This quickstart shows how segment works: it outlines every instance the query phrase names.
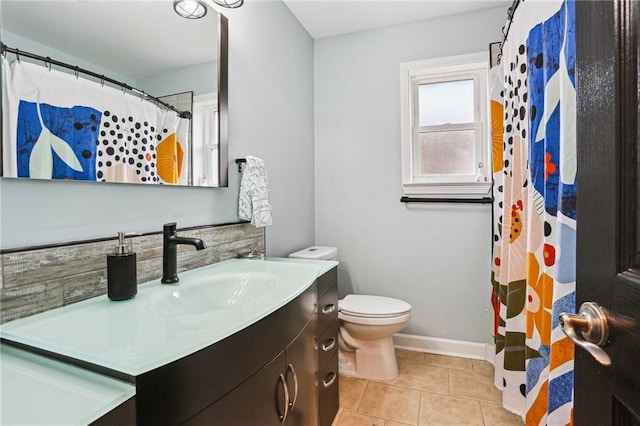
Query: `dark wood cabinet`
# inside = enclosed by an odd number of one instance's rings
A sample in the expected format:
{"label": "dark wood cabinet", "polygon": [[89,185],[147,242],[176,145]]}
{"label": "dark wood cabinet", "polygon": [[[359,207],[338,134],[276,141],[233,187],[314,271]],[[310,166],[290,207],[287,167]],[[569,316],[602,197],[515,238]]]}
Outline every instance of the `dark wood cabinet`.
{"label": "dark wood cabinet", "polygon": [[338,410],[339,403],[338,348],[338,317],[337,267],[318,277],[316,282],[291,302],[254,324],[200,351],[135,378],[136,385],[135,412],[138,425],[203,425],[246,426],[251,425],[330,426]]}
{"label": "dark wood cabinet", "polygon": [[267,316],[222,340],[189,355],[142,374],[133,376],[69,358],[64,360],[95,371],[129,381],[136,386],[136,395],[95,421],[93,425],[181,425],[264,426],[284,424],[288,426],[330,426],[338,410],[338,311],[337,268],[333,267],[321,276],[298,296]]}
{"label": "dark wood cabinet", "polygon": [[317,301],[315,282],[295,299],[261,320],[219,342],[183,358],[136,377],[137,425],[174,425],[183,423],[226,395],[237,387],[251,378],[274,359],[293,342],[314,314]]}
{"label": "dark wood cabinet", "polygon": [[317,320],[318,324],[318,343],[317,347],[318,355],[318,426],[331,426],[339,407],[339,381],[338,358],[338,302],[337,269],[336,266],[318,278],[317,284],[318,294]]}
{"label": "dark wood cabinet", "polygon": [[[201,425],[225,425],[236,426],[259,425],[264,426],[284,424],[291,426],[331,426],[339,407],[338,340],[338,312],[337,271],[335,267],[317,279],[317,306],[314,314],[307,318],[306,324],[292,342],[262,369],[235,389],[186,422],[188,426]],[[287,328],[300,321],[302,316],[289,322]]]}
{"label": "dark wood cabinet", "polygon": [[290,410],[287,417],[287,426],[316,426],[318,422],[317,418],[318,406],[318,393],[316,381],[317,364],[316,345],[317,324],[313,317],[286,351],[286,380],[289,392]]}
{"label": "dark wood cabinet", "polygon": [[291,426],[317,426],[317,407],[318,395],[315,381],[316,359],[314,343],[316,322],[310,319],[304,328],[292,343],[265,367],[248,380],[189,420],[185,424],[190,426],[205,425],[243,426],[258,425],[264,426],[285,424]]}
{"label": "dark wood cabinet", "polygon": [[288,404],[284,390],[285,354],[283,350],[278,356],[252,377],[237,388],[187,421],[184,425],[193,426],[209,426],[213,425],[238,426],[254,425],[273,426],[280,425],[285,414],[288,409]]}

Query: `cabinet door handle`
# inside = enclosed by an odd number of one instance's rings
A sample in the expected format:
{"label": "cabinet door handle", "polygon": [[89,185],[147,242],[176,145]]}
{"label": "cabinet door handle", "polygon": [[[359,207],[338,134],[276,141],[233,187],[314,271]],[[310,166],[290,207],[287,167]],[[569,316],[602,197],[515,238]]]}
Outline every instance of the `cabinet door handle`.
{"label": "cabinet door handle", "polygon": [[323,384],[324,388],[327,388],[331,386],[335,381],[337,377],[337,375],[335,372],[331,372],[326,376],[328,377],[323,380]]}
{"label": "cabinet door handle", "polygon": [[284,393],[284,408],[282,412],[282,414],[280,414],[280,410],[278,409],[279,414],[280,422],[283,423],[285,422],[289,412],[289,394],[288,387],[287,385],[285,376],[283,374],[279,374],[279,379],[282,385]]}
{"label": "cabinet door handle", "polygon": [[297,376],[297,374],[292,364],[290,363],[289,362],[287,369],[287,376],[289,371],[293,374],[294,384],[294,391],[293,400],[288,402],[291,409],[295,406],[297,399],[299,387]]}
{"label": "cabinet door handle", "polygon": [[332,337],[333,338],[328,339],[322,346],[322,350],[325,352],[327,352],[331,350],[335,347],[336,341],[336,339]]}
{"label": "cabinet door handle", "polygon": [[335,304],[329,304],[325,306],[324,307],[322,310],[322,314],[325,315],[331,313],[335,310]]}

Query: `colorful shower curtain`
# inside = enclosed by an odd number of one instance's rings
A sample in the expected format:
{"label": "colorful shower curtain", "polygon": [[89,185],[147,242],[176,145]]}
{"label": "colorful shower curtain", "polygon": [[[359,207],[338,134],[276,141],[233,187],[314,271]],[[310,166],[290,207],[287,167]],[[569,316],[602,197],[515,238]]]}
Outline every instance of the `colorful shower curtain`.
{"label": "colorful shower curtain", "polygon": [[491,106],[493,132],[494,214],[493,288],[492,301],[495,316],[494,331],[496,351],[495,360],[495,384],[503,393],[503,407],[522,416],[527,425],[572,425],[573,397],[573,345],[560,329],[557,318],[560,312],[575,312],[576,182],[575,39],[574,0],[538,2],[524,1],[517,7],[499,65],[492,69]]}
{"label": "colorful shower curtain", "polygon": [[3,108],[3,176],[32,178],[163,184],[187,183],[187,173],[184,167],[189,126],[174,112],[161,109],[154,104],[129,93],[37,64],[20,61],[9,62],[8,58],[2,58]]}

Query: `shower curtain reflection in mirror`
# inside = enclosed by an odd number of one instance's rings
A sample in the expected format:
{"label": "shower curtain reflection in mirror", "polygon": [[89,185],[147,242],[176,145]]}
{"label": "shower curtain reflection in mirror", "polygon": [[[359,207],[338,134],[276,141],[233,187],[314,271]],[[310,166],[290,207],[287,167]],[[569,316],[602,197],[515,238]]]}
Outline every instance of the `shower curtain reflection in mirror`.
{"label": "shower curtain reflection in mirror", "polygon": [[3,86],[3,176],[12,177],[159,184],[188,184],[188,141],[191,125],[189,119],[181,118],[173,111],[166,110],[125,90],[107,86],[101,83],[25,61],[12,61],[2,58]]}

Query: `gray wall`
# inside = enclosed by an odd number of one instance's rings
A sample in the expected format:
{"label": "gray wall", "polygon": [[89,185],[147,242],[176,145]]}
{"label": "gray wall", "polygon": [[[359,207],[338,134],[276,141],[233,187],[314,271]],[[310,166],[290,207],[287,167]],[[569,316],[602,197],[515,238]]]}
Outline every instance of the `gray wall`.
{"label": "gray wall", "polygon": [[[213,61],[184,68],[159,75],[150,76],[137,81],[136,87],[156,96],[161,96],[189,91],[193,91],[195,95],[208,94],[206,93],[217,92],[217,62]],[[211,78],[201,78],[207,76]]]}
{"label": "gray wall", "polygon": [[237,221],[237,196],[240,178],[233,159],[251,154],[264,158],[270,176],[274,226],[267,228],[267,253],[273,256],[283,255],[313,243],[314,233],[313,187],[313,41],[281,1],[273,2],[247,2],[240,10],[229,12],[230,75],[229,79],[230,139],[230,187],[225,189],[196,188],[4,179],[0,179],[0,247],[5,248],[115,235],[117,231],[158,231],[166,221],[177,221],[180,227]]}
{"label": "gray wall", "polygon": [[488,43],[500,40],[505,14],[504,7],[485,11],[355,33],[316,41],[314,70],[315,114],[316,244],[339,247],[339,279],[342,295],[349,292],[390,296],[404,299],[413,305],[412,318],[404,333],[476,342],[486,342],[489,326],[490,251],[491,241],[491,207],[487,205],[456,204],[400,204],[401,189],[399,64],[403,62],[484,51],[488,52]]}

